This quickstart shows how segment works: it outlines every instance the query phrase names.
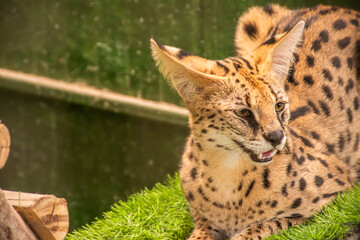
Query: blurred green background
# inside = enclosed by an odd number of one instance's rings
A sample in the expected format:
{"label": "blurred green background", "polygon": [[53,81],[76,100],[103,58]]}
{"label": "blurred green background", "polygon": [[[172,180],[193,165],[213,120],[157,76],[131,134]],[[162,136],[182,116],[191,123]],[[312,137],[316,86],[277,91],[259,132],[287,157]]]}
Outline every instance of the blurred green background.
{"label": "blurred green background", "polygon": [[[150,56],[149,39],[153,36],[162,43],[179,47],[198,55],[209,58],[219,59],[234,55],[233,41],[237,18],[248,8],[255,5],[266,5],[269,1],[259,0],[250,1],[238,0],[117,0],[64,0],[60,1],[44,0],[1,0],[0,5],[0,67],[66,81],[86,84],[141,98],[181,105],[181,100],[158,73]],[[102,110],[7,89],[0,88],[0,119],[9,127],[12,137],[11,155],[5,168],[0,171],[0,188],[11,190],[54,194],[67,199],[70,213],[71,229],[78,227],[98,217],[116,201],[120,200],[146,186],[151,187],[156,181],[163,181],[168,173],[172,174],[176,171],[188,130],[186,126],[175,125]],[[276,2],[291,8],[312,6],[320,3],[347,7],[360,10],[360,2],[352,0],[330,1],[291,0]]]}

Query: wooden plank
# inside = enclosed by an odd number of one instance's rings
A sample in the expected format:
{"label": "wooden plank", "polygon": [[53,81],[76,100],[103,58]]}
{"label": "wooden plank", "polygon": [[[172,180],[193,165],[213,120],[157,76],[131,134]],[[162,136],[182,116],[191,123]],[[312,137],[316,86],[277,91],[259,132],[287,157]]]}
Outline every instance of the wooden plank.
{"label": "wooden plank", "polygon": [[0,120],[0,170],[4,166],[7,160],[10,150],[10,136],[9,132],[7,128],[3,123],[2,125]]}
{"label": "wooden plank", "polygon": [[3,191],[8,201],[16,210],[28,224],[35,233],[40,239],[53,240],[60,240],[64,239],[68,231],[69,225],[69,218],[67,204],[66,200],[62,198],[57,198],[53,195],[48,195],[25,193],[10,191]]}
{"label": "wooden plank", "polygon": [[176,105],[163,102],[158,102],[129,96],[104,89],[100,89],[82,84],[73,83],[52,79],[46,77],[33,75],[0,68],[0,87],[2,87],[14,90],[57,99],[69,102],[75,103],[126,114],[133,115],[159,121],[161,121],[186,126],[188,121],[188,115],[189,113],[187,109]]}
{"label": "wooden plank", "polygon": [[14,209],[10,204],[6,198],[4,193],[0,188],[0,239],[13,240],[23,239],[30,240],[36,240],[38,239],[29,227]]}

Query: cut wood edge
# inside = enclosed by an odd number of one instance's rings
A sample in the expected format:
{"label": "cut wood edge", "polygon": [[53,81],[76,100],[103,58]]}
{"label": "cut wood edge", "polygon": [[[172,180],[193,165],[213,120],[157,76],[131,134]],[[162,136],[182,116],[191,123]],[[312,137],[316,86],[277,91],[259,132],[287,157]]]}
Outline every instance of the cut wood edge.
{"label": "cut wood edge", "polygon": [[34,240],[38,240],[38,239],[30,228],[19,215],[14,209],[6,198],[4,193],[0,188],[0,239],[21,239]]}
{"label": "cut wood edge", "polygon": [[2,125],[0,120],[0,170],[4,166],[8,158],[10,150],[10,145],[11,139],[10,141],[10,136],[9,132],[7,128],[3,123]]}
{"label": "cut wood edge", "polygon": [[5,195],[9,202],[16,210],[33,230],[39,239],[54,240],[63,240],[67,234],[69,227],[69,217],[67,203],[64,198],[57,198],[53,195],[47,195],[27,193],[22,193],[10,191],[4,191]]}

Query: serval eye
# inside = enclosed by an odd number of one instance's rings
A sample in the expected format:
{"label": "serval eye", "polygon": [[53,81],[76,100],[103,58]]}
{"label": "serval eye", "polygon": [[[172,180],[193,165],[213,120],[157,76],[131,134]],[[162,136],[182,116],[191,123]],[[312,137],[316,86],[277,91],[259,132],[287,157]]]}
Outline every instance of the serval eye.
{"label": "serval eye", "polygon": [[235,110],[235,114],[240,117],[250,117],[252,113],[251,112],[250,110],[246,109],[241,109],[236,111]]}
{"label": "serval eye", "polygon": [[284,109],[285,105],[285,103],[281,102],[280,102],[276,104],[275,107],[275,111],[278,112],[282,111]]}

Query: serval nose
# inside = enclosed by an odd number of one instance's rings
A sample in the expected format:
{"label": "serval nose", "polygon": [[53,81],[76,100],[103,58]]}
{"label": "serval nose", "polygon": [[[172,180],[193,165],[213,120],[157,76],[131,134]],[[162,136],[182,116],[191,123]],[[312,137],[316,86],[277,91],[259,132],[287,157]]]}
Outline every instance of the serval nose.
{"label": "serval nose", "polygon": [[281,143],[284,136],[284,135],[283,131],[279,130],[278,131],[274,131],[266,134],[264,134],[264,138],[271,143],[271,144],[274,148],[280,144]]}

